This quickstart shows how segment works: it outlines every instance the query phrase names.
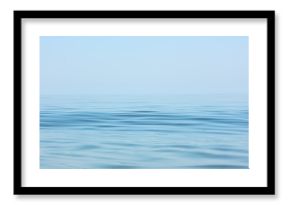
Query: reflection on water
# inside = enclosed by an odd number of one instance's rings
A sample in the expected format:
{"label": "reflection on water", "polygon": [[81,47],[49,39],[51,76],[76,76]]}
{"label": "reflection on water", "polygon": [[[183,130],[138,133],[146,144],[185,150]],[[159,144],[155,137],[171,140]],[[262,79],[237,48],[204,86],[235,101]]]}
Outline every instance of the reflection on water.
{"label": "reflection on water", "polygon": [[147,169],[155,168],[159,169],[166,168],[174,169],[178,168],[185,169],[203,168],[208,169],[225,169],[248,168],[248,107],[247,100],[241,100],[241,98],[225,96],[211,96],[207,98],[202,96],[144,97],[112,96],[103,96],[95,97],[83,96],[77,97],[46,96],[41,98],[40,115],[40,168],[83,168],[88,169],[109,168],[125,169],[130,168]]}

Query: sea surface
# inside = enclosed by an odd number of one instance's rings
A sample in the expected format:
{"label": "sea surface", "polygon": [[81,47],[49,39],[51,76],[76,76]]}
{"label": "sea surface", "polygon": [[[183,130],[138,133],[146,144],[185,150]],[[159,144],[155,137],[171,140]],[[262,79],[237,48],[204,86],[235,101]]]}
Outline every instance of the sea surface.
{"label": "sea surface", "polygon": [[106,95],[94,96],[68,96],[55,95],[41,96],[40,101],[40,169],[47,169],[248,169],[248,103],[247,96],[221,95],[187,95],[165,96],[130,96],[122,95],[110,96]]}

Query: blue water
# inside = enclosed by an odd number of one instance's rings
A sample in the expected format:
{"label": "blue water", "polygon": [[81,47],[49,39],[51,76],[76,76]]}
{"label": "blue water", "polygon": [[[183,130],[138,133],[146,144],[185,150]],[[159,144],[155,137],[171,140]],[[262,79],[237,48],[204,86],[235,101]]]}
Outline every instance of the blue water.
{"label": "blue water", "polygon": [[40,169],[63,169],[70,168],[77,169],[81,168],[86,169],[132,169],[199,169],[248,169],[248,108],[247,97],[230,95],[213,95],[209,96],[199,95],[188,96],[184,95],[176,96],[107,96],[41,96],[40,107]]}

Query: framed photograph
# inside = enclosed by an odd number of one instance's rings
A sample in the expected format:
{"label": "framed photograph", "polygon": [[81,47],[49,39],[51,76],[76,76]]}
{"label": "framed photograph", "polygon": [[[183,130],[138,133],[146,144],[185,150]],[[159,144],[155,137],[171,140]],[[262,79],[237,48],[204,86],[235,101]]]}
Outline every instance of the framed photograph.
{"label": "framed photograph", "polygon": [[275,47],[274,11],[14,11],[14,194],[192,194],[274,194],[275,176],[274,138],[275,132],[275,65],[274,61]]}

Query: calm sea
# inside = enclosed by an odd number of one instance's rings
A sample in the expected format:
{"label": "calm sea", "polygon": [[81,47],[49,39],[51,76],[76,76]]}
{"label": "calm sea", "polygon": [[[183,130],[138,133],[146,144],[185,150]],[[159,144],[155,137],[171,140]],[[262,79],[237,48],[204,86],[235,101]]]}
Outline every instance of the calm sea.
{"label": "calm sea", "polygon": [[213,95],[209,96],[199,95],[188,96],[186,95],[170,96],[52,96],[40,97],[40,169],[65,169],[69,168],[76,169],[156,169],[193,169],[197,168],[206,169],[248,169],[248,102],[246,96],[222,95]]}

